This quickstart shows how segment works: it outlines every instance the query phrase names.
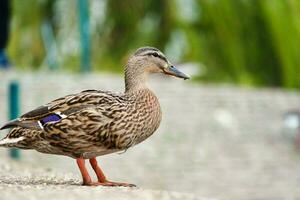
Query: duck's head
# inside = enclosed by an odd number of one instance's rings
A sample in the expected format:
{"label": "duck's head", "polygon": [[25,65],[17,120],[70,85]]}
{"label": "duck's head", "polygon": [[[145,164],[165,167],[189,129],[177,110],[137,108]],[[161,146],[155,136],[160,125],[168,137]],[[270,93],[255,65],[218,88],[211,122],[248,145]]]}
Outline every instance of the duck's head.
{"label": "duck's head", "polygon": [[129,58],[127,67],[131,66],[131,70],[138,71],[141,73],[147,73],[145,74],[154,73],[164,73],[164,74],[173,76],[185,79],[189,79],[189,76],[188,76],[180,71],[170,63],[164,54],[159,50],[153,47],[143,47],[141,48],[140,48]]}

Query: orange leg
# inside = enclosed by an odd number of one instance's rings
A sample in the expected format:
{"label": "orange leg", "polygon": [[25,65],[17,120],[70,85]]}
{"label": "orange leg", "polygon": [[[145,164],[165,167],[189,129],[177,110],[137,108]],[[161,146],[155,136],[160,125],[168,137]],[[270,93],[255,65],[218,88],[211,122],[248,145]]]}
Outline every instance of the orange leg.
{"label": "orange leg", "polygon": [[77,160],[76,158],[77,164],[78,166],[82,175],[83,181],[83,185],[90,185],[88,184],[92,183],[91,177],[90,177],[88,172],[85,166],[85,160],[82,158],[78,158]]}
{"label": "orange leg", "polygon": [[107,180],[103,172],[99,166],[98,165],[96,158],[93,158],[89,159],[91,165],[97,176],[99,182],[102,183],[107,182]]}
{"label": "orange leg", "polygon": [[135,185],[133,184],[124,183],[120,183],[108,181],[107,180],[104,174],[101,169],[98,165],[96,158],[92,158],[90,159],[90,163],[97,176],[98,180],[98,182],[92,182],[91,178],[89,175],[87,170],[85,166],[85,161],[83,158],[79,158],[77,159],[76,159],[78,166],[82,175],[83,181],[83,185],[90,186],[118,186],[131,187],[135,187]]}

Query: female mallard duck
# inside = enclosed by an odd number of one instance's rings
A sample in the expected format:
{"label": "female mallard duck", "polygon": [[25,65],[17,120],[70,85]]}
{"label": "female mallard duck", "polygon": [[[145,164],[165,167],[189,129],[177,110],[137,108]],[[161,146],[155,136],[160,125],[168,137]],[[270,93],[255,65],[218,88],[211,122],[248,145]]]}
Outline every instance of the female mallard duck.
{"label": "female mallard duck", "polygon": [[[104,174],[97,163],[96,157],[107,154],[125,150],[143,141],[154,133],[161,121],[161,109],[157,98],[152,91],[147,88],[146,81],[148,74],[153,73],[162,73],[186,79],[190,78],[176,69],[158,49],[150,47],[144,47],[137,50],[129,59],[125,69],[125,92],[121,94],[98,90],[88,90],[73,94],[60,98],[29,112],[14,120],[7,123],[0,129],[12,128],[8,135],[0,141],[0,146],[9,147],[15,147],[23,149],[34,149],[43,153],[63,155],[69,156],[76,159],[79,168],[83,178],[83,185],[122,186],[135,186],[131,184],[112,182],[107,180]],[[85,159],[89,159],[90,163],[98,178],[98,182],[92,182],[85,165]]]}

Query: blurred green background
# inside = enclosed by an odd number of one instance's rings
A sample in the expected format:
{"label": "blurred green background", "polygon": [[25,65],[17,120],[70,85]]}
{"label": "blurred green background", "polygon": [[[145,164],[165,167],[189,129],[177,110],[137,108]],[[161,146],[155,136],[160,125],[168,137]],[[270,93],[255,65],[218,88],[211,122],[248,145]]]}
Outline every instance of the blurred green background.
{"label": "blurred green background", "polygon": [[[89,0],[88,5],[90,48],[91,55],[90,60],[92,71],[109,71],[121,73],[125,62],[130,53],[140,46],[150,45],[158,48],[165,52],[171,61],[178,64],[188,62],[196,63],[200,69],[194,80],[209,82],[231,83],[250,86],[270,86],[290,88],[300,88],[300,58],[298,51],[300,44],[300,1],[296,0],[154,0],[150,1],[130,0]],[[38,0],[13,0],[12,5],[11,34],[8,49],[8,54],[14,65],[23,70],[36,70],[46,68],[50,65],[65,71],[79,72],[80,66],[80,47],[79,15],[78,1]],[[47,62],[46,56],[51,56],[52,63]]]}

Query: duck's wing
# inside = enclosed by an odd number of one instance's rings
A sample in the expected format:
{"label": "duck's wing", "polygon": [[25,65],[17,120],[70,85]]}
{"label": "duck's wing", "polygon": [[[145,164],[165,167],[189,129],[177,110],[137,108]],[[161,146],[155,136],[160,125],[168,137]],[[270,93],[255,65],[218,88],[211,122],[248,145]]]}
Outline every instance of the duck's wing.
{"label": "duck's wing", "polygon": [[114,121],[119,114],[102,107],[90,107],[71,114],[64,118],[59,121],[45,124],[43,127],[44,130],[41,137],[49,142],[51,145],[70,153],[77,154],[77,157],[81,155],[85,152],[105,151],[117,147],[116,139],[113,135],[119,134],[124,130],[118,130]]}
{"label": "duck's wing", "polygon": [[5,124],[0,130],[9,128],[18,127],[22,127],[32,129],[43,129],[44,125],[50,122],[57,122],[66,117],[83,109],[97,105],[97,106],[101,106],[101,104],[108,105],[113,102],[118,101],[121,103],[122,99],[120,95],[113,93],[105,91],[95,90],[86,90],[76,94],[72,94],[52,101],[31,111],[24,114],[20,117]]}

